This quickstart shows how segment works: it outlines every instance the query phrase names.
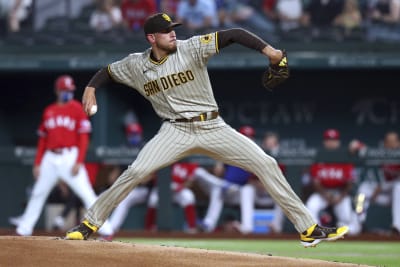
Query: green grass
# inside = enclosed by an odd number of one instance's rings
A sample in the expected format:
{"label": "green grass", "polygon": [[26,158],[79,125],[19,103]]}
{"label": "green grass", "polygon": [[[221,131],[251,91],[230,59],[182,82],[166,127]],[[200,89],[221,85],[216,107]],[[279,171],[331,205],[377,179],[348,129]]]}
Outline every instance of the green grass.
{"label": "green grass", "polygon": [[278,240],[218,239],[163,239],[141,238],[130,239],[124,238],[117,239],[124,242],[172,246],[196,248],[216,250],[254,253],[263,254],[271,254],[274,256],[279,256],[297,258],[308,258],[359,264],[364,264],[373,266],[400,267],[400,242],[376,242],[372,241],[366,242],[341,240],[337,242],[326,242],[319,244],[317,248],[304,248],[295,240]]}

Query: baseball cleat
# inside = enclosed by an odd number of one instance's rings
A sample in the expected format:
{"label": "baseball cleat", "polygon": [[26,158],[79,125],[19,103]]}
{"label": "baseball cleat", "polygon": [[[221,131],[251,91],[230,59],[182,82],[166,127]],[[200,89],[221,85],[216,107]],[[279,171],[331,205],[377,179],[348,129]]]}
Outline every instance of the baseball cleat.
{"label": "baseball cleat", "polygon": [[346,233],[347,233],[349,229],[348,226],[343,226],[338,228],[334,227],[330,228],[321,226],[315,224],[302,233],[300,235],[300,241],[303,246],[307,248],[308,247],[314,247],[319,243],[322,241],[334,241],[340,238],[343,238]]}
{"label": "baseball cleat", "polygon": [[68,231],[67,231],[65,239],[70,240],[87,240],[90,236],[91,234],[95,233],[98,229],[99,228],[95,226],[90,223],[86,220],[85,220],[77,226],[74,227]]}

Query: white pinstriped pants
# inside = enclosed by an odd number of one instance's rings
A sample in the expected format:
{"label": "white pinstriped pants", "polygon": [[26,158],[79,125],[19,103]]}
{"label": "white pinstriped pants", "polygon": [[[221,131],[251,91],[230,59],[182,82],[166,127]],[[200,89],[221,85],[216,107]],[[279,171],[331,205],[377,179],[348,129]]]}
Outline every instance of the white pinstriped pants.
{"label": "white pinstriped pants", "polygon": [[200,122],[164,122],[159,131],[142,149],[133,163],[126,169],[109,189],[102,193],[86,214],[86,220],[97,226],[101,226],[116,206],[140,183],[150,174],[183,158],[193,154],[202,154],[231,165],[235,165],[255,174],[262,182],[269,194],[282,209],[286,216],[293,224],[298,232],[303,232],[311,226],[316,223],[300,199],[291,188],[281,171],[275,159],[267,155],[255,142],[241,134],[224,122],[219,116],[217,119]]}

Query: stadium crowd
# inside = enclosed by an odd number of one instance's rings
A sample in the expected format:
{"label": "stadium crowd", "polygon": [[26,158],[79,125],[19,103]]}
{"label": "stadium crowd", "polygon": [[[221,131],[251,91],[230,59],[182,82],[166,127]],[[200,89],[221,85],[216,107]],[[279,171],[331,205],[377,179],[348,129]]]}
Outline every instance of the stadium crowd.
{"label": "stadium crowd", "polygon": [[[43,17],[43,10],[34,6],[41,1],[23,0],[13,1],[0,1],[0,18],[2,27],[0,34],[6,36],[20,31],[26,34],[30,30],[36,33],[66,30],[76,33],[83,32],[88,35],[91,31],[97,34],[110,34],[114,31],[123,32],[122,37],[130,35],[140,34],[146,16],[159,11],[168,13],[173,19],[184,23],[181,35],[199,33],[230,27],[243,27],[257,33],[267,34],[271,40],[291,40],[302,41],[319,40],[338,41],[347,40],[370,41],[400,41],[400,0],[258,0],[254,1],[242,0],[94,0],[90,1],[78,11],[76,16],[67,13],[54,16],[48,16],[44,25],[41,29],[34,28],[34,20]],[[56,7],[56,2],[51,5],[43,6],[49,9]],[[68,6],[65,1],[56,1],[61,5]]]}

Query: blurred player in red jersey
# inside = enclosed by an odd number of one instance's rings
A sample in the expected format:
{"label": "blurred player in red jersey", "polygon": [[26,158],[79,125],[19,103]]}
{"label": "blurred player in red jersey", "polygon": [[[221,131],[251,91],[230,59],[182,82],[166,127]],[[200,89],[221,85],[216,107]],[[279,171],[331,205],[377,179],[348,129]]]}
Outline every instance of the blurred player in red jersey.
{"label": "blurred player in red jersey", "polygon": [[123,19],[123,21],[127,28],[134,31],[138,31],[142,29],[146,18],[150,15],[156,13],[157,7],[155,1],[149,0],[122,0],[120,7]]}
{"label": "blurred player in red jersey", "polygon": [[[172,179],[171,184],[171,188],[173,192],[172,198],[174,202],[179,204],[183,208],[186,221],[188,227],[187,232],[192,233],[197,232],[196,223],[195,196],[192,190],[188,188],[189,184],[193,181],[194,172],[199,165],[196,163],[180,162],[182,163],[176,163],[172,166],[171,171]],[[147,230],[156,230],[156,225],[155,223],[156,219],[156,208],[158,204],[158,191],[157,186],[151,190],[148,205],[148,210],[147,210],[145,226]]]}
{"label": "blurred player in red jersey", "polygon": [[[360,183],[357,194],[355,206],[358,217],[361,224],[365,224],[368,209],[371,203],[375,203],[382,206],[392,206],[392,230],[393,234],[400,235],[400,164],[397,162],[388,162],[382,166],[382,170],[379,177],[372,177],[377,179],[375,180],[367,179]],[[400,141],[399,134],[394,131],[390,131],[385,134],[383,142],[383,148],[390,151],[400,150]],[[369,176],[368,178],[373,178]]]}
{"label": "blurred player in red jersey", "polygon": [[[349,163],[321,163],[317,162],[311,165],[310,170],[311,181],[314,189],[314,191],[308,199],[306,205],[313,217],[317,220],[321,220],[319,213],[330,206],[331,206],[337,221],[337,226],[349,225],[349,234],[357,234],[361,231],[358,226],[355,214],[352,208],[352,200],[350,194],[355,178],[355,169],[353,164]],[[324,139],[323,143],[325,149],[333,151],[340,148],[341,144],[339,131],[335,129],[327,129],[323,134]]]}
{"label": "blurred player in red jersey", "polygon": [[[54,86],[56,97],[56,102],[51,104],[45,108],[38,131],[39,138],[35,160],[33,168],[33,175],[36,180],[29,200],[26,208],[16,229],[17,235],[27,236],[32,235],[34,227],[38,220],[48,196],[51,191],[56,185],[60,179],[64,181],[81,200],[86,208],[93,204],[97,198],[90,183],[87,172],[84,166],[84,162],[89,142],[89,135],[91,131],[91,124],[80,103],[73,98],[76,87],[73,78],[68,75],[62,75],[57,78]],[[107,222],[100,230],[100,234],[108,238],[113,235],[111,228]]]}
{"label": "blurred player in red jersey", "polygon": [[[193,192],[189,187],[195,179],[203,181],[204,183],[213,187],[226,188],[233,185],[224,181],[208,172],[207,170],[202,167],[197,163],[189,162],[179,162],[172,165],[171,172],[172,178],[171,185],[171,189],[173,192],[173,201],[181,206],[184,210],[187,226],[186,232],[191,233],[197,232],[196,217],[196,212],[195,208],[196,200]],[[147,230],[155,230],[156,210],[158,202],[158,191],[156,187],[151,191],[147,210],[145,226]]]}

